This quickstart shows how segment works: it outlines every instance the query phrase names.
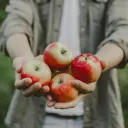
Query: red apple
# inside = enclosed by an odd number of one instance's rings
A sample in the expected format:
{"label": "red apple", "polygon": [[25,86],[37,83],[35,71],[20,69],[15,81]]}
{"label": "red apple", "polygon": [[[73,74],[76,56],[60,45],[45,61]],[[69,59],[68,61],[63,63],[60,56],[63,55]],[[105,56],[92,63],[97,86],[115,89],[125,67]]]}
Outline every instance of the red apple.
{"label": "red apple", "polygon": [[47,64],[40,60],[34,59],[33,60],[26,62],[23,66],[21,70],[21,79],[27,78],[31,78],[32,80],[32,84],[36,83],[37,82],[38,82],[44,86],[48,84],[50,82],[51,78],[51,71]]}
{"label": "red apple", "polygon": [[72,67],[73,76],[77,79],[82,81],[86,83],[90,83],[94,82],[98,80],[101,74],[102,70],[102,68],[100,60],[95,56],[91,54],[82,54],[78,56],[72,61],[71,67]]}
{"label": "red apple", "polygon": [[63,44],[58,42],[54,42],[54,43],[49,44],[44,51],[43,56],[44,54],[44,60],[50,67],[55,69],[64,68],[70,65],[72,60],[73,60],[73,58],[72,53],[68,47]]}
{"label": "red apple", "polygon": [[78,90],[77,92],[76,88],[74,88],[71,82],[72,80],[76,80],[75,79],[72,75],[64,73],[63,73],[56,75],[50,82],[50,90],[53,95],[57,101],[62,102],[69,102],[75,100],[78,95]]}

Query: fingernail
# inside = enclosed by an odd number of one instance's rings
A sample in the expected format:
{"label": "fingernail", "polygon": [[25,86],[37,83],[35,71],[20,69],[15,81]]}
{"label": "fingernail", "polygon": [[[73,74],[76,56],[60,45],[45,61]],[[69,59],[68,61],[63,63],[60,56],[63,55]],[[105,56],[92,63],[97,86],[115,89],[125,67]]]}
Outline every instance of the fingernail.
{"label": "fingernail", "polygon": [[29,77],[27,80],[26,78],[26,84],[29,85],[33,82],[32,81]]}
{"label": "fingernail", "polygon": [[41,88],[41,84],[37,83],[35,86],[37,91]]}
{"label": "fingernail", "polygon": [[45,93],[49,92],[49,89],[46,85],[45,87],[44,85],[43,90]]}
{"label": "fingernail", "polygon": [[52,96],[48,95],[47,94],[47,99],[50,101],[52,101]]}
{"label": "fingernail", "polygon": [[47,106],[50,107],[51,107],[51,105],[48,101]]}

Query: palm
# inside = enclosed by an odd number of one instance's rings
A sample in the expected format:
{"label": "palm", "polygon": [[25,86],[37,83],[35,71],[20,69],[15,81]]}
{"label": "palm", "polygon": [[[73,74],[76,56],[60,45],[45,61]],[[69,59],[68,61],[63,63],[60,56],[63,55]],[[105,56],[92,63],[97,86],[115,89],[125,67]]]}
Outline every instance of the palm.
{"label": "palm", "polygon": [[[29,61],[34,58],[35,60],[34,56],[33,58],[23,57],[19,57],[15,58],[13,62],[13,66],[15,73],[15,87],[18,89],[23,90],[23,95],[27,97],[30,96],[34,95],[37,96],[41,96],[44,95],[45,97],[50,90],[48,86],[47,86],[41,87],[43,86],[39,83],[32,84],[31,85],[32,81],[30,78],[26,78],[21,80],[21,73],[20,75],[21,69],[22,67],[25,62]],[[41,58],[43,57],[39,56],[35,59],[43,59]]]}

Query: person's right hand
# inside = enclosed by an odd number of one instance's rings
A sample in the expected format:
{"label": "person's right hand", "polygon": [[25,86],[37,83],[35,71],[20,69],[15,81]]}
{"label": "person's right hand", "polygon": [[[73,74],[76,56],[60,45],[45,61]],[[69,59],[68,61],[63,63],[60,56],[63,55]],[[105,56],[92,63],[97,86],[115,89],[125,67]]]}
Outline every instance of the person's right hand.
{"label": "person's right hand", "polygon": [[[30,78],[26,78],[21,80],[21,74],[20,76],[21,69],[24,63],[32,59],[34,59],[36,58],[28,57],[18,57],[14,59],[13,62],[13,67],[15,74],[15,88],[23,91],[23,95],[27,97],[30,96],[34,95],[37,96],[43,96],[48,97],[48,95],[47,95],[50,90],[48,86],[47,86],[41,87],[43,86],[39,83],[36,83],[32,85],[31,82],[32,84],[32,80]],[[40,59],[41,58],[39,55],[36,59]],[[49,95],[49,101],[51,97]]]}

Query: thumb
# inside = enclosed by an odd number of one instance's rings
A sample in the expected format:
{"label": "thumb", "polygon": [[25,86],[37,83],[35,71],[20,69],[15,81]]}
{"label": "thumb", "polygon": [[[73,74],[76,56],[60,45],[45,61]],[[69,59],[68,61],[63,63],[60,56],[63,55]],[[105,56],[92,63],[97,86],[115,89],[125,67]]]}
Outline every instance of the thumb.
{"label": "thumb", "polygon": [[101,65],[102,69],[102,71],[105,71],[107,69],[108,65],[108,63],[103,61],[104,60],[100,60]]}
{"label": "thumb", "polygon": [[33,56],[26,56],[24,57],[16,57],[13,61],[13,69],[18,73],[22,72],[21,71],[21,69],[24,63],[28,61],[33,59],[35,57]]}
{"label": "thumb", "polygon": [[23,58],[22,57],[18,57],[14,59],[13,62],[13,69],[18,73],[22,72],[21,71],[21,68],[24,62],[25,62]]}
{"label": "thumb", "polygon": [[95,82],[88,84],[85,83],[79,80],[74,80],[73,82],[72,80],[72,85],[78,90],[82,92],[87,93],[94,91],[96,86],[96,82]]}
{"label": "thumb", "polygon": [[43,61],[44,61],[43,56],[44,55],[39,55],[35,57],[37,58],[36,59]]}

